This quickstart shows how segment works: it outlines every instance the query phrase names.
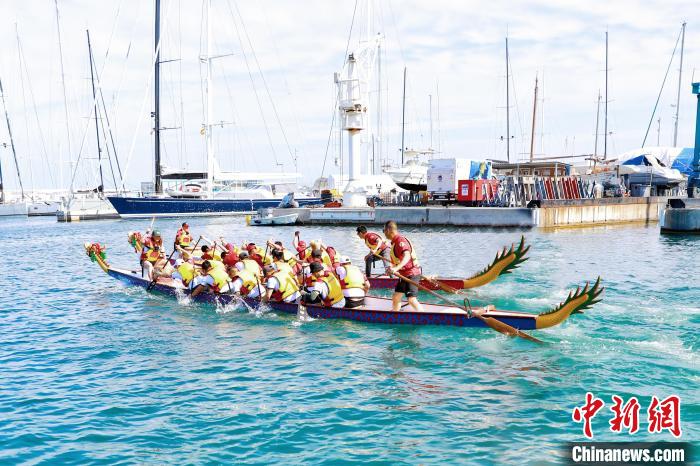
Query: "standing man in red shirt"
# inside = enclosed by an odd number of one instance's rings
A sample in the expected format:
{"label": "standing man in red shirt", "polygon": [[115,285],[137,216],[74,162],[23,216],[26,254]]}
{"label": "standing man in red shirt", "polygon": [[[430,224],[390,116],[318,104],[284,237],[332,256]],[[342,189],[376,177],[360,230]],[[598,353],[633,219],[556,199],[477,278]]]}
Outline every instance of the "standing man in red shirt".
{"label": "standing man in red shirt", "polygon": [[[397,224],[393,221],[387,221],[384,227],[384,235],[391,241],[390,254],[392,266],[387,268],[387,274],[391,275],[397,272],[403,276],[415,282],[419,282],[422,272],[414,249],[408,239],[399,233]],[[417,286],[401,279],[400,278],[392,298],[392,303],[393,311],[397,312],[401,310],[401,302],[403,295],[406,295],[408,302],[416,312],[422,312],[423,308],[417,299],[418,290]]]}
{"label": "standing man in red shirt", "polygon": [[389,247],[378,233],[369,232],[365,226],[358,226],[356,231],[359,238],[363,239],[370,252],[365,257],[365,274],[368,278],[371,274],[372,265],[377,261],[381,261],[381,259],[376,257],[377,254],[388,261],[390,260]]}

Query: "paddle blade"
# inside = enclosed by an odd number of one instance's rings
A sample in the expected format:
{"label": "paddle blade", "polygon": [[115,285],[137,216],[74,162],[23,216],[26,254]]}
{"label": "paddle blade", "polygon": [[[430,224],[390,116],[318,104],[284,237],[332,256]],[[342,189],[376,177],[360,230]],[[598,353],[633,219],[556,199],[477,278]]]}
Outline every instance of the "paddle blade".
{"label": "paddle blade", "polygon": [[481,316],[482,320],[491,328],[499,332],[512,337],[520,337],[525,339],[531,341],[538,343],[543,343],[542,341],[503,322],[491,317],[485,317]]}

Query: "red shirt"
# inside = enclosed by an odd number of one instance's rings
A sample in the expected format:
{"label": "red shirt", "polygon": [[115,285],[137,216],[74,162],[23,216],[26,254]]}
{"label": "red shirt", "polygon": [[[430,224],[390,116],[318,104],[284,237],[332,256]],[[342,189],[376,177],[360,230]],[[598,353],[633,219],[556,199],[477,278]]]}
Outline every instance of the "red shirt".
{"label": "red shirt", "polygon": [[[405,253],[407,252],[411,255],[412,249],[410,242],[405,237],[398,235],[391,240],[392,246],[392,254],[400,261]],[[410,259],[406,265],[398,271],[402,276],[412,276],[421,275],[422,273],[420,266]]]}
{"label": "red shirt", "polygon": [[380,243],[381,245],[377,251],[382,251],[386,249],[387,246],[383,242],[381,237],[377,233],[367,232],[364,238],[366,244],[373,249],[377,247]]}

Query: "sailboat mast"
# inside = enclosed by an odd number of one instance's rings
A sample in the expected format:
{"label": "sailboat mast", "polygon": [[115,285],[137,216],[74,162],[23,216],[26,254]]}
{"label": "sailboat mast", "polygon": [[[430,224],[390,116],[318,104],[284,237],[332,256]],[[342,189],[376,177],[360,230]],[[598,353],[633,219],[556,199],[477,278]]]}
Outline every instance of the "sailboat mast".
{"label": "sailboat mast", "polygon": [[98,163],[100,179],[100,188],[103,193],[104,187],[103,172],[101,158],[102,149],[101,149],[99,128],[98,119],[98,114],[96,90],[95,86],[94,75],[93,55],[91,46],[89,30],[86,29],[88,49],[89,54],[90,68],[94,110],[96,137],[98,156]]}
{"label": "sailboat mast", "polygon": [[601,96],[600,89],[598,93],[597,105],[596,118],[594,144],[594,159],[596,159],[597,161],[598,151],[599,124],[600,108]]}
{"label": "sailboat mast", "polygon": [[[383,138],[382,123],[382,78],[381,67],[382,63],[381,56],[381,44],[378,44],[377,49],[377,78],[378,82],[377,95],[377,153],[379,157],[379,169],[383,165],[382,158],[382,142]],[[376,166],[377,165],[376,160],[373,160],[372,174],[375,174]]]}
{"label": "sailboat mast", "polygon": [[608,75],[609,71],[608,64],[608,32],[606,29],[605,36],[605,91],[604,114],[604,150],[603,159],[606,160],[607,158],[607,150],[608,128]]}
{"label": "sailboat mast", "polygon": [[[59,57],[61,72],[61,79],[63,95],[65,124],[66,134],[67,149],[69,160],[72,155],[71,149],[70,130],[67,95],[65,83],[65,76],[63,59],[61,33],[58,0],[54,0],[58,40]],[[63,171],[64,167],[63,152],[60,152],[59,159],[59,182],[61,187],[63,187]]]}
{"label": "sailboat mast", "polygon": [[677,145],[678,128],[679,118],[679,113],[680,99],[682,80],[683,63],[684,53],[684,43],[686,24],[684,21],[682,24],[680,57],[679,70],[678,83],[677,96],[675,118],[674,127],[674,131],[673,146],[676,147]]}
{"label": "sailboat mast", "polygon": [[505,39],[505,46],[506,68],[506,129],[507,157],[507,161],[510,162],[510,124],[509,111],[510,107],[509,100],[510,100],[509,93],[510,74],[509,61],[508,36]]}
{"label": "sailboat mast", "polygon": [[429,147],[432,151],[433,145],[433,127],[432,106],[432,94],[429,94],[429,111],[430,135],[429,139],[430,143]]}
{"label": "sailboat mast", "polygon": [[207,184],[209,196],[213,198],[213,190],[214,176],[213,178],[214,165],[212,135],[212,105],[213,99],[212,76],[212,53],[211,49],[212,39],[211,16],[211,0],[207,0],[207,16],[206,20],[207,26],[207,40],[206,73],[206,119],[205,124],[206,146],[207,168]]}
{"label": "sailboat mast", "polygon": [[[0,97],[2,101],[6,121],[7,129],[10,140],[11,147],[21,192],[21,197],[24,201],[25,195],[22,180],[20,174],[19,166],[16,153],[13,136],[12,134],[9,116],[6,106],[4,91],[2,86],[2,82],[0,79]],[[4,203],[4,187],[2,193],[2,200]],[[2,179],[0,179],[0,184],[2,184]]]}
{"label": "sailboat mast", "polygon": [[156,194],[162,193],[161,163],[160,142],[160,0],[155,0],[155,11],[154,44],[155,50],[154,73],[154,110],[153,114],[154,120],[154,161],[155,167],[154,171],[155,177],[155,190]]}
{"label": "sailboat mast", "polygon": [[404,161],[405,142],[405,121],[406,99],[406,76],[407,70],[404,66],[403,77],[403,86],[402,109],[402,120],[401,143],[401,163],[403,167]]}
{"label": "sailboat mast", "polygon": [[536,74],[534,93],[533,105],[532,124],[531,133],[530,156],[530,162],[534,161],[534,148],[535,134],[536,118],[537,106],[538,84],[538,78]]}

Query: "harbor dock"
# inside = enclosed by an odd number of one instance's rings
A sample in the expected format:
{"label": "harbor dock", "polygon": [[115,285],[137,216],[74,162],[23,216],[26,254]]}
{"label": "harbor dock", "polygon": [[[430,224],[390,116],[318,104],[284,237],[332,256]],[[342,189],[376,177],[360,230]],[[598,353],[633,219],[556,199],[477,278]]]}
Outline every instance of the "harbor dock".
{"label": "harbor dock", "polygon": [[526,207],[483,207],[441,206],[399,207],[399,206],[367,208],[317,208],[273,209],[274,215],[297,213],[299,225],[314,225],[382,224],[390,219],[404,225],[476,227],[509,228],[536,228],[577,227],[627,223],[654,223],[659,221],[660,216],[668,201],[667,197],[650,197],[638,198],[621,198],[533,201]]}

